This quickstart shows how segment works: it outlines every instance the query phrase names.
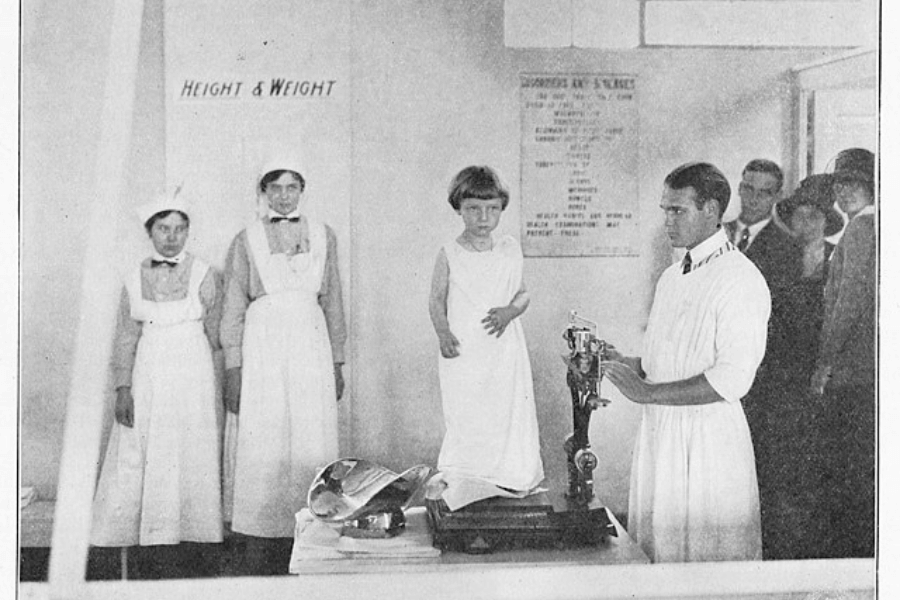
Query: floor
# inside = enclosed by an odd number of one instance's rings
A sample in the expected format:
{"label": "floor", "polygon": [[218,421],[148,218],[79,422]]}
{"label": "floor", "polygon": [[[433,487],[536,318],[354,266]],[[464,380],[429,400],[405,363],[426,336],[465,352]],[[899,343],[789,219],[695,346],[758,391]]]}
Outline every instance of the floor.
{"label": "floor", "polygon": [[[262,539],[232,534],[221,544],[182,543],[176,546],[136,546],[128,549],[126,570],[128,579],[141,580],[228,576],[287,575],[292,546],[292,539]],[[120,549],[92,547],[89,551],[86,580],[110,580],[122,578]],[[50,552],[48,548],[21,548],[19,581],[47,581]]]}

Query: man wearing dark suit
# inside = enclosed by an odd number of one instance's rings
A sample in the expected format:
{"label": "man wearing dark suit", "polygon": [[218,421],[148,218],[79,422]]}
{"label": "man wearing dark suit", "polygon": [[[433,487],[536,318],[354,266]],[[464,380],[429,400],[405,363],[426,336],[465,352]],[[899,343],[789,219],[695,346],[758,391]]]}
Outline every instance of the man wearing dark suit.
{"label": "man wearing dark suit", "polygon": [[757,267],[763,274],[772,293],[776,292],[774,288],[781,288],[801,275],[800,249],[793,239],[772,220],[774,206],[779,199],[783,183],[783,174],[777,163],[764,159],[756,159],[749,162],[744,169],[738,189],[741,200],[741,212],[737,219],[726,224],[731,240]]}
{"label": "man wearing dark suit", "polygon": [[782,372],[782,365],[794,364],[782,358],[791,354],[791,343],[784,337],[786,312],[784,305],[786,296],[791,293],[791,286],[802,274],[802,250],[792,237],[773,221],[773,208],[780,198],[783,182],[783,172],[776,163],[765,159],[754,159],[745,166],[738,189],[741,202],[741,211],[738,219],[725,224],[730,239],[761,271],[770,289],[772,304],[766,352],[752,388],[743,401],[754,444],[759,484],[764,558],[792,558],[786,511],[786,503],[780,492],[786,466],[779,451],[787,431],[776,415],[779,404],[793,401],[782,394],[787,374]]}

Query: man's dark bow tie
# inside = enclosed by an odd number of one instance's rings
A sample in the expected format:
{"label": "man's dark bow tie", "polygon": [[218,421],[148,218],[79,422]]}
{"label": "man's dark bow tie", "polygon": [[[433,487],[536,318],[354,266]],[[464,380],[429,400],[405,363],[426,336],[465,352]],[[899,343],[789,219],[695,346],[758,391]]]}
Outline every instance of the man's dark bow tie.
{"label": "man's dark bow tie", "polygon": [[174,267],[178,264],[176,261],[162,260],[151,259],[151,267],[154,268],[165,266],[170,267]]}
{"label": "man's dark bow tie", "polygon": [[270,220],[271,223],[278,223],[286,221],[292,223],[298,223],[301,219],[298,217],[293,217],[277,216],[275,217],[271,217]]}

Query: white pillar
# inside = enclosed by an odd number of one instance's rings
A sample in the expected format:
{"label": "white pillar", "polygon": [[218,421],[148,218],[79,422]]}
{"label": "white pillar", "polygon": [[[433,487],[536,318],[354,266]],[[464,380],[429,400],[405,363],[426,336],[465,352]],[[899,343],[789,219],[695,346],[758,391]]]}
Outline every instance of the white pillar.
{"label": "white pillar", "polygon": [[129,154],[137,72],[143,2],[138,0],[115,0],[112,19],[102,110],[102,123],[95,176],[95,193],[88,221],[90,229],[82,290],[81,314],[79,323],[67,409],[49,573],[50,598],[73,598],[83,595],[91,521],[91,508],[99,456],[104,396],[118,297],[117,269],[112,268],[116,254],[116,236],[111,233],[110,220],[124,194],[125,162]]}

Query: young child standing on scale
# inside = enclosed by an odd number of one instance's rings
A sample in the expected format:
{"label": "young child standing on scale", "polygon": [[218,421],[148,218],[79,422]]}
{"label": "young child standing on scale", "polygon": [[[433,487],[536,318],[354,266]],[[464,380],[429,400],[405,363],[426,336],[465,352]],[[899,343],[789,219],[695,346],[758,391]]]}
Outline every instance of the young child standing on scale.
{"label": "young child standing on scale", "polygon": [[524,495],[538,486],[544,477],[541,459],[531,368],[523,330],[519,317],[528,308],[529,298],[522,278],[523,256],[518,242],[509,234],[494,238],[493,234],[509,201],[509,194],[491,167],[473,166],[464,169],[452,180],[448,202],[462,218],[465,231],[441,248],[436,259],[429,306],[431,318],[440,343],[439,374],[446,431],[437,465],[451,491],[456,482],[473,479],[498,488],[498,495]]}

